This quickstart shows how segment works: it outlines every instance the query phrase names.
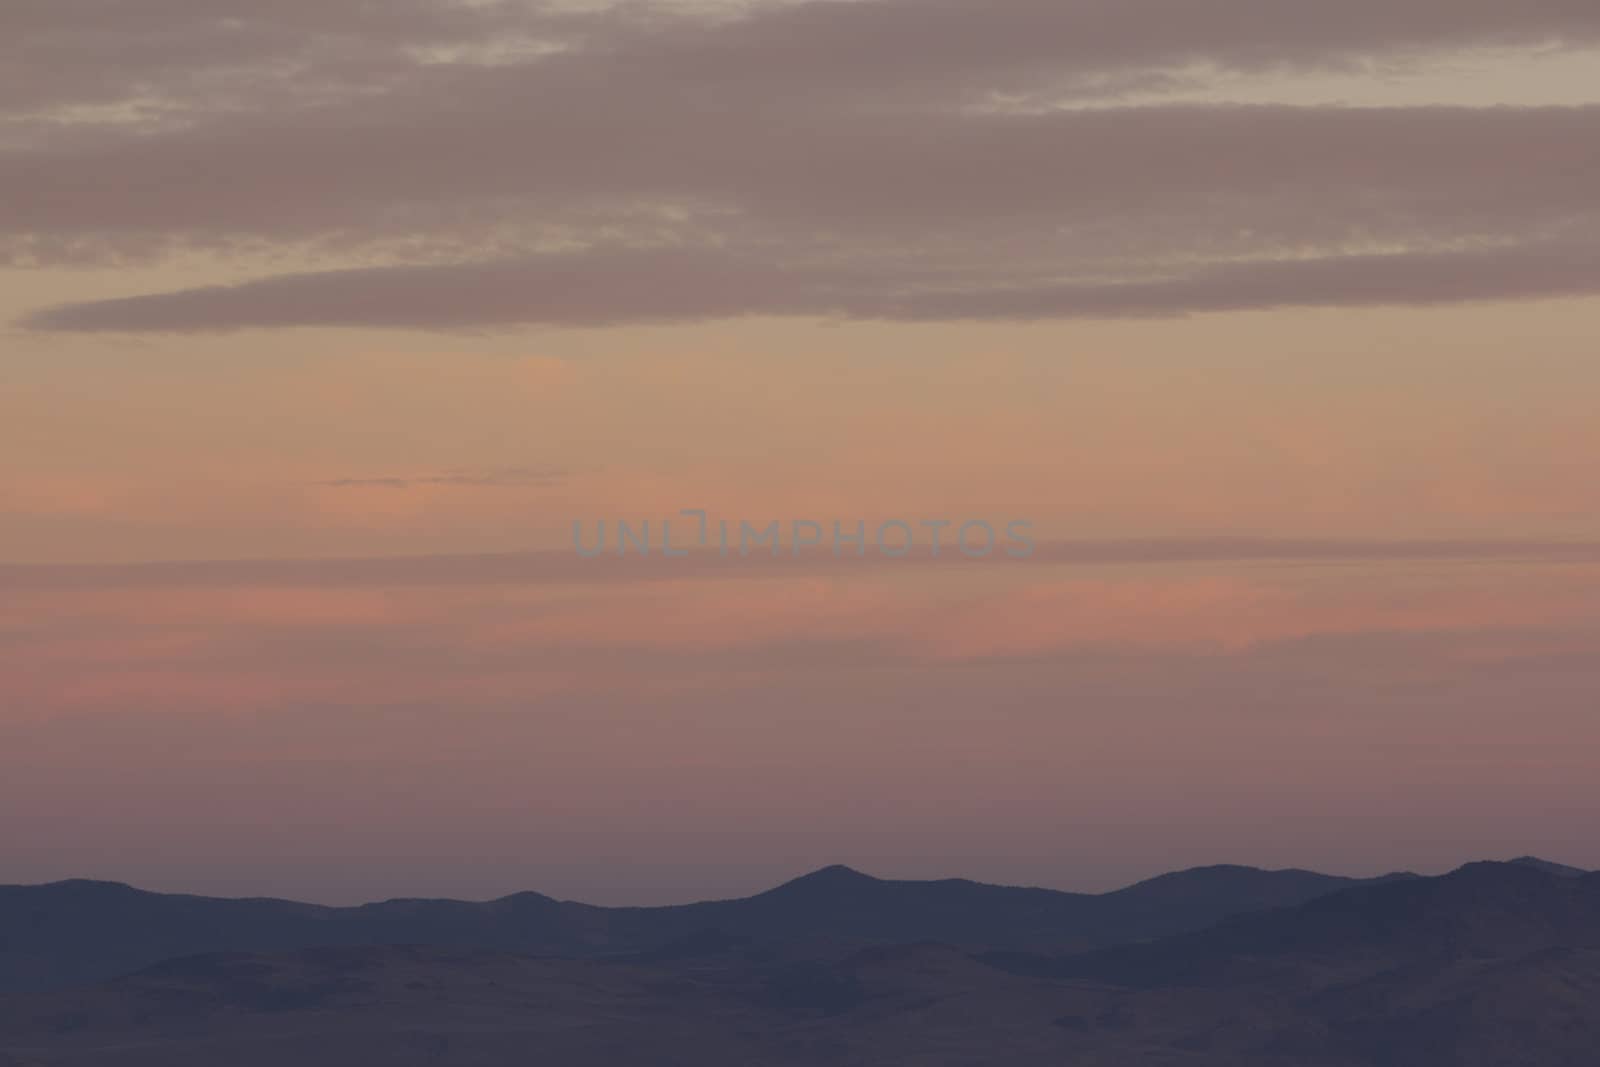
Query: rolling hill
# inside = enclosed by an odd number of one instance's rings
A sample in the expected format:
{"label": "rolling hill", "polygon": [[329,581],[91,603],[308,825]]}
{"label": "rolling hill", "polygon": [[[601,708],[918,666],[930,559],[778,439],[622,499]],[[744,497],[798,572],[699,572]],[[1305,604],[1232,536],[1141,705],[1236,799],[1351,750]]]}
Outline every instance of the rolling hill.
{"label": "rolling hill", "polygon": [[[408,946],[331,947],[272,954],[216,953],[173,960],[88,989],[0,996],[0,1064],[4,1067],[344,1067],[349,1063],[490,1067],[546,1062],[578,1067],[638,1064],[707,1067],[1060,1067],[1148,1067],[1591,1067],[1600,1041],[1600,875],[1562,873],[1531,864],[1474,864],[1445,876],[1352,886],[1298,905],[1233,917],[1206,930],[1085,953],[979,953],[929,943],[795,951],[733,935],[702,937],[648,958],[544,959],[490,950]],[[826,876],[830,894],[847,890],[850,881],[836,871]]]}
{"label": "rolling hill", "polygon": [[344,909],[268,899],[225,899],[152,893],[115,883],[77,881],[0,888],[0,991],[46,990],[105,980],[174,957],[219,951],[288,952],[315,947],[411,944],[593,958],[656,952],[709,933],[769,942],[840,946],[936,941],[967,948],[1060,951],[1092,948],[1203,928],[1236,913],[1297,904],[1359,882],[1305,871],[1267,871],[1244,867],[1210,867],[1170,874],[1107,894],[1083,894],[988,885],[964,880],[885,881],[836,865],[751,897],[668,907],[603,908],[525,892],[486,903],[439,900],[393,900]]}

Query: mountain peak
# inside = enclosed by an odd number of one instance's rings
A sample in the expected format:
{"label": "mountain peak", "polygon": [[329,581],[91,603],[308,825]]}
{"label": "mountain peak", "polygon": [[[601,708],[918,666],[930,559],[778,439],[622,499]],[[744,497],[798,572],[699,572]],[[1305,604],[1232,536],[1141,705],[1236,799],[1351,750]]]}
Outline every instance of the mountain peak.
{"label": "mountain peak", "polygon": [[847,883],[854,882],[874,882],[878,880],[871,876],[843,864],[834,864],[819,869],[796,880],[822,881]]}
{"label": "mountain peak", "polygon": [[40,889],[58,892],[133,895],[142,895],[146,892],[125,883],[92,879],[66,879],[36,887]]}
{"label": "mountain peak", "polygon": [[837,891],[879,884],[878,879],[841,864],[834,864],[801,876],[779,886],[770,892],[781,892],[797,890],[816,890]]}
{"label": "mountain peak", "polygon": [[1522,856],[1507,862],[1511,865],[1532,868],[1558,877],[1571,878],[1581,877],[1591,873],[1586,870],[1545,860],[1531,856]]}

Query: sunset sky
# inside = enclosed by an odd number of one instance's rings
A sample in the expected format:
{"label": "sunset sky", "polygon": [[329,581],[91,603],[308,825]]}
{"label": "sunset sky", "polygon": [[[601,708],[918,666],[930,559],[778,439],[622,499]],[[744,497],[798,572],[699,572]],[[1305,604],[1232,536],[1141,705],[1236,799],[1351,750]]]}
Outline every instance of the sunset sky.
{"label": "sunset sky", "polygon": [[[1600,868],[1600,3],[1576,0],[845,0],[555,4],[506,0],[6,0],[0,7],[0,884],[95,876],[160,889],[323,900],[539,891],[608,904],[743,893],[836,861],[879,874],[1104,889],[1179,866],[1229,862],[1363,874],[1525,854]],[[1031,522],[1030,559],[934,557],[579,558],[572,525],[670,519],[686,508],[738,523]]]}

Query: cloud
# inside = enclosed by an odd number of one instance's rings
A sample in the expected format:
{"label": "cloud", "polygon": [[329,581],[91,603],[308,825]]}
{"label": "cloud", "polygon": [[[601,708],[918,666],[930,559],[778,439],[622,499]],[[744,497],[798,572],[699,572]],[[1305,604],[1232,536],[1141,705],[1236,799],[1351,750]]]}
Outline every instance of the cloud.
{"label": "cloud", "polygon": [[251,283],[45,309],[23,320],[31,328],[61,330],[197,330],[296,325],[351,325],[450,328],[535,322],[582,326],[643,319],[667,320],[731,316],[762,310],[780,313],[783,299],[800,280],[800,275],[717,252],[645,251],[623,249],[549,255],[505,262],[371,268],[281,276]]}
{"label": "cloud", "polygon": [[[139,21],[82,19],[73,0],[60,7],[29,3],[3,17],[19,55],[58,55],[60,69],[28,79],[42,88],[0,120],[0,259],[27,266],[199,248],[235,252],[245,273],[264,251],[308,266],[238,284],[46,309],[24,320],[34,330],[186,330],[323,325],[424,327],[588,325],[772,315],[917,319],[1162,314],[1255,307],[1515,299],[1590,293],[1600,219],[1600,106],[1516,108],[1128,105],[1125,94],[1175,82],[1203,88],[1219,72],[1364,68],[1486,48],[1600,45],[1600,16],[1591,5],[1549,0],[1514,7],[1478,0],[1322,5],[1303,0],[1188,2],[869,0],[756,5],[730,16],[630,3],[576,14],[538,5],[406,1],[370,14],[365,6],[296,0],[268,16],[238,0],[204,8],[166,0]],[[80,45],[97,57],[94,71],[62,58]]]}
{"label": "cloud", "polygon": [[1166,316],[1212,311],[1376,305],[1425,305],[1504,299],[1600,295],[1600,245],[1548,243],[1456,251],[1334,256],[1203,265],[1153,280],[1070,282],[972,275],[931,279],[911,266],[900,276],[886,270],[867,280],[851,265],[785,271],[712,250],[695,253],[577,253],[506,263],[364,269],[281,276],[250,283],[47,308],[26,317],[21,324],[37,330],[186,332],[301,326],[449,329],[477,326],[597,326],[764,315],[830,316],[906,321],[1005,320]]}
{"label": "cloud", "polygon": [[425,52],[484,43],[517,32],[548,35],[574,19],[518,4],[476,4],[437,0],[386,0],[381,5],[338,0],[283,0],[267,9],[248,0],[142,0],[137,4],[79,0],[11,0],[0,15],[0,113],[53,115],[52,109],[144,105],[148,113],[212,113],[368,92],[415,74]]}
{"label": "cloud", "polygon": [[[247,0],[155,0],[134,6],[84,0],[13,0],[0,15],[8,110],[152,96],[193,109],[233,110],[256,95],[278,102],[284,73],[320,91],[362,95],[393,86],[393,76],[426,68],[500,66],[553,53],[571,62],[544,65],[573,80],[596,75],[636,88],[730,90],[772,98],[800,91],[823,96],[904,90],[919,96],[1076,81],[1097,74],[1205,63],[1245,69],[1344,64],[1487,46],[1579,46],[1600,42],[1600,14],[1578,0],[1533,0],[1513,6],[1490,0],[1353,0],[1334,9],[1314,0],[1042,0],[859,0],[855,2],[753,3],[734,10],[656,3],[621,3],[588,8],[524,1],[390,0],[380,6],[344,0],[285,0],[266,9]],[[243,97],[208,95],[219,83],[232,85]]]}
{"label": "cloud", "polygon": [[408,489],[422,487],[472,488],[498,488],[549,487],[561,484],[568,476],[568,472],[559,469],[522,467],[482,472],[456,471],[440,474],[405,477],[360,477],[332,479],[316,483],[319,487],[358,489]]}
{"label": "cloud", "polygon": [[1600,163],[1600,107],[1479,109],[1202,106],[1113,108],[1034,115],[850,112],[803,124],[743,107],[715,113],[644,99],[582,112],[582,100],[514,82],[450,106],[421,100],[388,114],[291,115],[145,136],[116,134],[50,150],[0,152],[0,236],[63,241],[124,237],[374,242],[402,239],[453,262],[505,257],[508,249],[714,244],[783,263],[840,254],[874,260],[931,251],[942,261],[975,258],[1089,265],[1111,256],[1209,253],[1344,242],[1389,243],[1520,232],[1594,215],[1591,175]]}
{"label": "cloud", "polygon": [[741,578],[839,572],[984,567],[1005,571],[1054,566],[1144,565],[1170,563],[1466,562],[1481,561],[1565,564],[1600,564],[1600,543],[1516,540],[1421,540],[1411,541],[1222,538],[1042,542],[1030,559],[973,559],[947,552],[935,559],[924,552],[896,560],[876,555],[835,558],[827,549],[775,558],[758,550],[747,558],[701,551],[674,560],[630,554],[586,559],[572,551],[364,558],[180,561],[125,564],[0,564],[0,592],[134,588],[351,588],[443,586],[602,585],[680,581],[688,577]]}
{"label": "cloud", "polygon": [[[563,692],[678,690],[685,684],[715,689],[764,678],[774,693],[811,672],[811,682],[837,687],[844,706],[865,698],[853,688],[863,672],[986,662],[1008,670],[990,690],[1016,698],[1023,665],[1067,664],[1114,672],[1121,656],[1162,649],[1198,656],[1245,656],[1270,646],[1336,653],[1356,675],[1377,665],[1376,644],[1402,673],[1415,667],[1396,638],[1462,637],[1446,669],[1495,671],[1529,656],[1562,658],[1575,645],[1592,646],[1600,613],[1594,567],[1455,567],[1428,574],[1371,561],[1365,566],[1303,568],[1222,566],[1175,569],[1023,570],[977,585],[963,571],[924,571],[911,583],[879,567],[866,574],[746,571],[744,581],[712,581],[692,570],[633,577],[576,597],[567,589],[434,572],[432,585],[395,570],[371,585],[282,584],[282,573],[234,568],[231,583],[195,584],[173,569],[146,571],[146,585],[118,585],[116,581],[13,589],[0,602],[0,671],[14,681],[0,724],[72,709],[159,709],[163,714],[282,709],[309,702],[365,708],[397,701],[450,710],[482,698],[515,703]],[[1059,710],[1047,689],[1024,701],[1034,715]],[[1259,686],[1260,674],[1245,670],[1232,684]]]}

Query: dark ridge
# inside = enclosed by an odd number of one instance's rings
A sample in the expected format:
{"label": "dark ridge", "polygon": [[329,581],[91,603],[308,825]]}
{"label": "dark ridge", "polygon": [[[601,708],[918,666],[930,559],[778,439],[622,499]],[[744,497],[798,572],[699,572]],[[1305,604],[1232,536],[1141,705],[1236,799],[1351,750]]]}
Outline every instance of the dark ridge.
{"label": "dark ridge", "polygon": [[324,946],[425,945],[550,957],[618,958],[687,951],[710,931],[743,942],[814,955],[824,945],[853,948],[909,942],[941,942],[969,951],[1079,952],[1206,928],[1231,916],[1305,902],[1360,882],[1306,871],[1266,871],[1240,866],[1214,866],[1164,875],[1112,893],[1094,895],[992,885],[961,879],[930,881],[882,880],[840,864],[817,870],[752,897],[669,907],[602,908],[524,891],[484,903],[402,897],[353,907],[329,907],[270,899],[239,900],[151,893],[117,883],[70,881],[41,886],[0,887],[0,992],[55,989],[110,979],[169,959],[217,952],[282,953]]}
{"label": "dark ridge", "polygon": [[885,884],[880,880],[844,865],[830,865],[791,880],[761,894],[765,896],[797,892],[850,890]]}
{"label": "dark ridge", "polygon": [[1557,863],[1530,856],[1524,856],[1508,861],[1512,864],[1536,869],[1562,877],[1582,877],[1592,872],[1583,869]]}
{"label": "dark ridge", "polygon": [[1322,896],[1296,907],[1267,910],[1234,917],[1206,930],[1076,954],[1052,956],[1026,953],[988,953],[982,960],[1012,973],[1109,982],[1130,987],[1199,986],[1273,974],[1288,961],[1314,959],[1330,967],[1391,953],[1423,957],[1474,957],[1487,959],[1533,951],[1547,946],[1600,944],[1600,874],[1575,878],[1516,863],[1478,862],[1436,878],[1401,879],[1363,885]]}

